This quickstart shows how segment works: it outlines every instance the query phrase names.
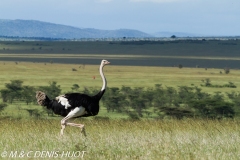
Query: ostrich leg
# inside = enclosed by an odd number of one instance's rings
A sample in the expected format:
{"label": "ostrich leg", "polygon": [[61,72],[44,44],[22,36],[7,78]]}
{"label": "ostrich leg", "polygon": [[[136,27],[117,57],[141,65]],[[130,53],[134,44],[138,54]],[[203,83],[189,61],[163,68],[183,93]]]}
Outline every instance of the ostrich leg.
{"label": "ostrich leg", "polygon": [[[71,123],[67,122],[69,119],[80,116],[84,114],[85,114],[85,108],[81,107],[77,107],[70,112],[69,113],[66,117],[61,120],[61,128],[60,135],[63,136],[63,132],[66,126],[67,125],[81,128],[82,133],[83,131],[85,132],[84,125],[82,124]],[[84,133],[84,134],[85,135],[87,133]]]}

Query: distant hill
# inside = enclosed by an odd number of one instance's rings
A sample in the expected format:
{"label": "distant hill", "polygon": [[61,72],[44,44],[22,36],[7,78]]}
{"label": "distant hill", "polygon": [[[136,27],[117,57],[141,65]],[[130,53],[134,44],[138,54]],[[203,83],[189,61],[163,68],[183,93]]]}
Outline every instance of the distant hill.
{"label": "distant hill", "polygon": [[113,30],[103,30],[87,28],[79,28],[70,26],[51,23],[44,22],[33,20],[4,20],[0,19],[0,36],[25,37],[36,37],[57,38],[63,38],[70,39],[77,38],[75,39],[84,38],[109,38],[130,37],[142,38],[145,37],[153,37],[152,35],[136,30],[125,29]]}

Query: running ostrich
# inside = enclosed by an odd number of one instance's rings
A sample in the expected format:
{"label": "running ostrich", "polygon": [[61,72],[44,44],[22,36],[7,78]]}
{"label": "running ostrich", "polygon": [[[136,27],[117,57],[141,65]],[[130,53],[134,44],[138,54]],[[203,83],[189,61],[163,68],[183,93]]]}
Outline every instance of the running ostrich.
{"label": "running ostrich", "polygon": [[78,127],[82,130],[80,131],[85,134],[84,124],[69,123],[68,120],[72,118],[85,117],[94,116],[98,114],[99,110],[99,102],[105,91],[107,84],[107,82],[103,72],[103,67],[108,64],[110,64],[111,63],[106,60],[102,60],[99,69],[100,73],[103,83],[103,85],[100,91],[96,95],[92,96],[86,95],[87,94],[75,93],[70,93],[62,95],[59,96],[54,99],[50,100],[47,95],[43,92],[39,91],[36,92],[36,96],[37,102],[39,105],[47,107],[47,109],[51,109],[55,114],[60,115],[64,117],[61,121],[61,128],[60,135],[63,135],[63,132],[66,126],[67,125],[71,126]]}

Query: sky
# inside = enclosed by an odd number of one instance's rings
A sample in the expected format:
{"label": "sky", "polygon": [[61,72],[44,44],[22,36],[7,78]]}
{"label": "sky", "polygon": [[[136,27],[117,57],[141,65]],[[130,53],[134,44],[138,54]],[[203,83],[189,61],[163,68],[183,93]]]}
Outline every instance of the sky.
{"label": "sky", "polygon": [[166,32],[179,32],[196,34],[206,36],[240,36],[240,0],[1,0],[0,5],[0,19],[8,19],[13,20],[17,19],[30,20],[36,20],[72,26],[80,28],[90,28],[110,30],[121,29],[136,29],[147,33]]}

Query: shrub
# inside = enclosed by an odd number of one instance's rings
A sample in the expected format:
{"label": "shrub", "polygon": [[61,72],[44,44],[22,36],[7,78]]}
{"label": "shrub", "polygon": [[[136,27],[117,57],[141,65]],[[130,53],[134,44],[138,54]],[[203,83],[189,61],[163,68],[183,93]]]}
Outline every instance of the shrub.
{"label": "shrub", "polygon": [[5,107],[7,107],[7,104],[3,103],[1,104],[0,105],[0,112],[4,110]]}
{"label": "shrub", "polygon": [[184,65],[180,64],[179,63],[178,68],[182,69],[180,68],[183,68],[183,66]]}
{"label": "shrub", "polygon": [[230,68],[226,67],[224,70],[225,74],[229,74],[230,72]]}

